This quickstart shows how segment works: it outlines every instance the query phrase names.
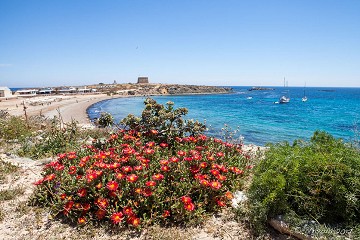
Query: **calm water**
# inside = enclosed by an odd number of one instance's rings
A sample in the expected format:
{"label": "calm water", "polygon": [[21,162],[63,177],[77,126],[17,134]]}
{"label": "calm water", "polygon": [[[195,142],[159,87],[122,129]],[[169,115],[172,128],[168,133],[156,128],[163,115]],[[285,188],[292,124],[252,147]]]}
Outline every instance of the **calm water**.
{"label": "calm water", "polygon": [[[176,107],[185,107],[189,109],[188,118],[205,121],[209,129],[209,134],[218,135],[226,123],[233,130],[239,129],[239,134],[244,137],[244,142],[260,145],[270,142],[292,141],[299,138],[308,140],[315,130],[324,130],[344,140],[351,140],[357,136],[356,129],[360,122],[360,88],[306,88],[307,102],[301,102],[304,92],[304,88],[290,88],[274,87],[276,90],[256,91],[248,91],[249,87],[233,87],[234,94],[210,95],[170,96],[152,97],[162,104],[172,100]],[[131,113],[139,116],[143,108],[144,97],[122,98],[109,100],[97,103],[87,110],[91,119],[97,118],[101,112],[109,112],[114,116],[117,122]],[[285,93],[287,89],[291,101],[287,104],[274,104]]]}

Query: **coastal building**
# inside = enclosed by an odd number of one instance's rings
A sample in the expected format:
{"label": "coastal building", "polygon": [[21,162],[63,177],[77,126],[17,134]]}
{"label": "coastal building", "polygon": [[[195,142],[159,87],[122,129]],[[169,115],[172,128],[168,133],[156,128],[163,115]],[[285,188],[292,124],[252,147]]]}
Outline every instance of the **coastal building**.
{"label": "coastal building", "polygon": [[13,97],[11,90],[7,87],[0,87],[0,98],[9,98]]}
{"label": "coastal building", "polygon": [[32,97],[37,95],[38,91],[38,89],[22,89],[24,90],[19,90],[15,92],[15,96],[16,95],[20,97]]}
{"label": "coastal building", "polygon": [[40,90],[39,89],[38,94],[43,94],[41,95],[48,94],[53,94],[55,92],[54,89],[50,88],[44,88]]}
{"label": "coastal building", "polygon": [[148,84],[149,82],[148,77],[138,77],[138,79],[137,83],[140,84]]}

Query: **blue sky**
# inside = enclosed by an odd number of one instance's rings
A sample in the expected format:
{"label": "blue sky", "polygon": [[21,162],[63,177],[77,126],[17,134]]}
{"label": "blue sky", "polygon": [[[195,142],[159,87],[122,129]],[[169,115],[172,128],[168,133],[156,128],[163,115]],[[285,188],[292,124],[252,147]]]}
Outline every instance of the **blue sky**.
{"label": "blue sky", "polygon": [[115,80],[119,83],[136,82],[138,76],[148,76],[151,82],[209,85],[271,86],[282,85],[285,76],[290,86],[323,86],[360,87],[360,0],[354,0],[202,0],[91,0],[54,0],[50,1],[32,0],[0,0],[0,86],[18,87],[39,86],[78,85],[98,83],[111,83]]}

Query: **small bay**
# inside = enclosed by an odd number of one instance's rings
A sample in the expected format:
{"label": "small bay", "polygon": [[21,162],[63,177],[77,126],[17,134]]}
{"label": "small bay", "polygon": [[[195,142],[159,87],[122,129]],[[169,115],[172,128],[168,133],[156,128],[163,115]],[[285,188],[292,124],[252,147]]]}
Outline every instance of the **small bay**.
{"label": "small bay", "polygon": [[[360,88],[341,88],[309,87],[305,88],[299,87],[270,87],[274,90],[257,90],[249,91],[250,87],[235,86],[233,93],[227,94],[169,96],[151,96],[161,104],[171,101],[175,103],[175,107],[186,107],[189,111],[187,118],[205,122],[209,130],[208,134],[216,136],[222,135],[221,130],[225,125],[232,130],[239,130],[235,138],[243,137],[246,144],[264,145],[269,142],[292,141],[296,139],[309,140],[315,130],[324,130],[338,138],[342,138],[346,141],[351,141],[359,137],[357,131],[360,119]],[[117,123],[129,114],[140,116],[143,109],[145,97],[132,97],[128,98],[116,98],[93,104],[88,110],[89,119],[99,118],[101,112],[107,112],[113,115]],[[275,104],[284,93],[290,97],[290,102],[285,104]],[[303,103],[304,89],[308,100]]]}

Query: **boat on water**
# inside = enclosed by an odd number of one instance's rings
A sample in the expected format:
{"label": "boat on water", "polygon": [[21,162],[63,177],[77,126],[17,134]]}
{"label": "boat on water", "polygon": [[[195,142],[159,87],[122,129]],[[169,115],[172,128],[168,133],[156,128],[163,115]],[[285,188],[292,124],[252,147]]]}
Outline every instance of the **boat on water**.
{"label": "boat on water", "polygon": [[[290,97],[288,96],[288,92],[287,90],[287,95],[283,95],[282,98],[281,96],[278,102],[278,103],[282,104],[291,102],[290,101]],[[284,89],[286,87],[285,84],[285,77],[284,80]]]}
{"label": "boat on water", "polygon": [[285,96],[285,95],[281,97],[278,102],[281,104],[288,103],[290,102],[290,98]]}
{"label": "boat on water", "polygon": [[305,102],[309,99],[306,97],[305,90],[306,84],[305,84],[303,97],[302,98],[302,102]]}

